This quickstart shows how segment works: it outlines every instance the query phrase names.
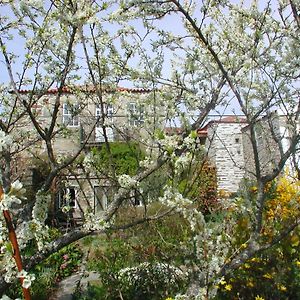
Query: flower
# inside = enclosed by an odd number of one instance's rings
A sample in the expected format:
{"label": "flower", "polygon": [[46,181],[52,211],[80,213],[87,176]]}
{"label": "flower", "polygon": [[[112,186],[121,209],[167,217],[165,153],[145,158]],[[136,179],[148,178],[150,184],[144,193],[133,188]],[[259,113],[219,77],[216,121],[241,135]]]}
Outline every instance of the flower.
{"label": "flower", "polygon": [[262,276],[267,279],[272,279],[273,276],[269,273],[267,273]]}
{"label": "flower", "polygon": [[288,289],[283,285],[278,285],[278,289],[281,291],[285,291]]}
{"label": "flower", "polygon": [[0,202],[0,210],[9,210],[13,204],[13,203],[20,204],[21,204],[21,200],[14,196],[15,195],[4,194],[1,201]]}
{"label": "flower", "polygon": [[18,278],[23,278],[22,287],[26,289],[28,289],[31,285],[32,281],[36,280],[35,279],[35,275],[34,274],[30,274],[25,271],[26,270],[21,270],[18,274]]}
{"label": "flower", "polygon": [[255,300],[266,300],[264,298],[258,295],[255,297]]}
{"label": "flower", "polygon": [[244,266],[245,269],[249,269],[250,267],[251,266],[247,263],[245,263]]}
{"label": "flower", "polygon": [[18,180],[14,182],[11,184],[11,191],[16,190],[14,191],[18,191],[21,190],[23,186],[21,182]]}
{"label": "flower", "polygon": [[66,262],[62,264],[61,263],[60,269],[66,269],[68,265],[68,263]]}
{"label": "flower", "polygon": [[230,284],[226,284],[228,285],[225,285],[224,289],[225,287],[225,290],[230,291],[232,290],[232,285]]}
{"label": "flower", "polygon": [[103,219],[102,216],[98,216],[90,212],[91,213],[85,213],[85,221],[83,225],[84,228],[89,231],[101,231],[106,229],[110,227],[110,224]]}
{"label": "flower", "polygon": [[121,187],[128,189],[129,189],[138,185],[137,181],[128,175],[127,174],[123,174],[119,176],[118,177],[118,181]]}
{"label": "flower", "polygon": [[12,140],[10,136],[5,133],[4,131],[0,130],[0,152],[1,152],[7,148],[12,144]]}
{"label": "flower", "polygon": [[33,219],[37,221],[37,222],[44,223],[48,215],[48,207],[51,201],[51,195],[43,192],[39,190],[36,195],[36,199],[35,204],[32,211],[32,215]]}
{"label": "flower", "polygon": [[66,253],[64,256],[63,254],[63,259],[66,260],[68,260],[69,257]]}

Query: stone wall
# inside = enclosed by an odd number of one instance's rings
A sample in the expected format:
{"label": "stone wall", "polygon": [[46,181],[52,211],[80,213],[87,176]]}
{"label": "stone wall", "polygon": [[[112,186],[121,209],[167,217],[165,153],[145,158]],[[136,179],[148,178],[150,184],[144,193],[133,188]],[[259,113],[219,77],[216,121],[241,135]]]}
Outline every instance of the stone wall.
{"label": "stone wall", "polygon": [[229,192],[235,192],[238,190],[241,179],[245,176],[244,165],[244,154],[241,128],[246,125],[242,123],[233,123],[213,122],[208,128],[206,147],[208,152],[208,156],[216,168],[217,171],[218,185],[219,190],[223,190]]}
{"label": "stone wall", "polygon": [[[256,138],[257,150],[259,160],[259,164],[260,170],[262,175],[265,175],[273,171],[274,168],[276,168],[280,159],[280,149],[279,145],[282,141],[282,137],[280,133],[280,125],[279,118],[277,114],[272,114],[265,117],[258,122],[254,125],[254,129]],[[245,165],[247,177],[253,178],[255,173],[255,164],[253,146],[251,142],[250,135],[250,131],[249,127],[245,127],[243,131],[243,142],[245,161]]]}

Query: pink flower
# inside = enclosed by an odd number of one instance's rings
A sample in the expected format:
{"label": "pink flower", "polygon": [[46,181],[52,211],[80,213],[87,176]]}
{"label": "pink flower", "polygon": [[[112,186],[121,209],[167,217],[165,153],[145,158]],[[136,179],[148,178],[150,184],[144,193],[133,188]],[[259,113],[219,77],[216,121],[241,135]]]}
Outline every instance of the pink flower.
{"label": "pink flower", "polygon": [[61,269],[65,269],[68,265],[68,263],[63,263],[60,267]]}
{"label": "pink flower", "polygon": [[66,260],[68,260],[69,257],[66,253],[64,256],[63,254],[63,259]]}

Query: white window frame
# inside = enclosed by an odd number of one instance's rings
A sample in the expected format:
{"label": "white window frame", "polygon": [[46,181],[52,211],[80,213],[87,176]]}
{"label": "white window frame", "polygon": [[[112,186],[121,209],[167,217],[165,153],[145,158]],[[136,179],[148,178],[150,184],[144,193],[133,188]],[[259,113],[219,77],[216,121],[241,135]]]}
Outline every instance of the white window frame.
{"label": "white window frame", "polygon": [[129,102],[128,105],[127,109],[128,111],[128,121],[129,125],[134,126],[139,126],[143,124],[144,124],[145,110],[145,108],[143,104],[139,104],[135,102]]}
{"label": "white window frame", "polygon": [[[112,120],[114,112],[114,108],[112,104],[108,103],[104,104],[104,113],[107,118],[111,120]],[[101,106],[100,104],[96,104],[95,109],[95,116],[98,122],[97,123],[96,127],[101,127],[101,125],[99,121],[98,120],[102,115],[101,110]]]}
{"label": "white window frame", "polygon": [[63,120],[63,124],[64,124],[69,127],[79,127],[80,124],[78,112],[75,115],[74,112],[76,112],[78,109],[78,104],[75,104],[63,103],[63,114],[62,112]]}
{"label": "white window frame", "polygon": [[[101,106],[100,104],[96,104],[95,109],[95,115],[97,122],[95,130],[95,141],[98,142],[105,142],[103,128],[102,124],[100,119],[102,115],[101,110]],[[114,110],[113,105],[109,103],[105,103],[104,106],[104,112],[106,116],[106,117],[110,122],[107,124],[111,124],[111,123],[113,119]],[[106,125],[106,132],[109,143],[114,141],[114,133],[112,127]]]}
{"label": "white window frame", "polygon": [[[77,202],[78,192],[78,188],[75,186],[68,186],[70,187],[66,187],[59,190],[58,199],[58,208],[60,209],[64,207],[65,206],[69,206],[73,209],[76,209],[78,206]],[[70,205],[70,201],[68,204],[66,198],[68,194],[71,194],[71,189],[74,190],[74,205]]]}

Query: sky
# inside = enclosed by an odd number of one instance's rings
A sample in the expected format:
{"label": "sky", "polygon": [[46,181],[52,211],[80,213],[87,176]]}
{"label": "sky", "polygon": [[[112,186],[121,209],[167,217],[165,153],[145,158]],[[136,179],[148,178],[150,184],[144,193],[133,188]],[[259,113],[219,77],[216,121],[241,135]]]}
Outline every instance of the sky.
{"label": "sky", "polygon": [[[21,72],[22,68],[22,60],[24,56],[24,52],[25,40],[20,38],[14,38],[7,42],[7,49],[13,53],[16,57],[16,59],[13,72],[17,79],[17,74]],[[174,14],[168,15],[160,19],[155,22],[158,27],[179,34],[185,35],[185,30],[180,21],[181,16]],[[170,50],[164,50],[165,60],[163,64],[163,77],[169,78],[171,72],[170,63],[171,58],[172,54]],[[0,84],[2,83],[6,84],[9,82],[9,78],[2,55],[0,55],[0,70],[1,68]],[[221,106],[215,113],[234,113],[240,114],[237,103],[232,103],[231,105],[225,108]],[[132,25],[136,28],[141,32],[143,32],[143,26],[141,21],[135,20],[137,21],[132,21]],[[13,14],[6,8],[1,8],[0,15],[12,18]],[[149,36],[148,41],[144,42],[150,56],[153,56],[153,52],[151,55],[151,36]],[[114,25],[109,24],[107,28],[113,35],[118,27]],[[77,46],[77,55],[83,58],[83,51],[81,46]],[[243,1],[245,6],[251,5],[252,1],[248,0],[247,1]],[[137,60],[133,59],[129,63],[133,65],[137,64]],[[130,87],[132,83],[127,81],[123,83]],[[118,43],[115,44],[117,48],[122,51]],[[29,73],[29,76],[33,76],[33,70]],[[236,0],[231,3],[240,3],[240,1]],[[265,1],[259,1],[259,3],[263,3]],[[152,36],[154,38],[156,37]],[[85,68],[87,67],[83,66]]]}
{"label": "sky", "polygon": [[[172,15],[167,15],[160,19],[155,22],[158,28],[162,28],[171,32],[178,34],[184,35],[186,32],[180,21],[181,16],[177,14],[170,14]],[[25,40],[19,37],[6,42],[7,46],[7,49],[11,51],[16,57],[16,62],[14,66],[14,73],[21,72],[22,68],[22,59],[24,55],[25,50],[24,49],[25,44]],[[0,79],[0,83],[6,83],[9,81],[9,77],[6,71],[4,60],[2,55],[0,55],[0,67],[3,71],[1,73]],[[165,49],[165,55],[166,55],[164,71],[165,76],[168,77],[170,73],[170,67],[168,66],[170,62],[171,52]],[[7,5],[1,8],[0,16],[8,17],[13,20],[13,15]],[[130,23],[141,33],[144,29],[141,21],[136,20]],[[119,28],[115,25],[110,24],[107,28],[112,34]],[[78,52],[81,57],[83,54],[81,47],[76,47]],[[144,45],[150,49],[151,47],[150,41]],[[248,0],[244,1],[246,6],[252,2]],[[239,0],[234,0],[233,3],[239,3]]]}

